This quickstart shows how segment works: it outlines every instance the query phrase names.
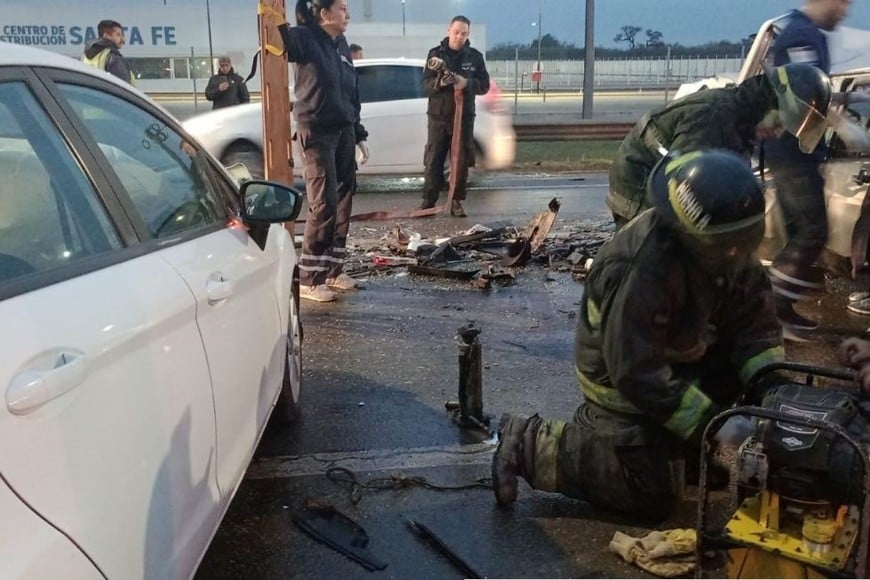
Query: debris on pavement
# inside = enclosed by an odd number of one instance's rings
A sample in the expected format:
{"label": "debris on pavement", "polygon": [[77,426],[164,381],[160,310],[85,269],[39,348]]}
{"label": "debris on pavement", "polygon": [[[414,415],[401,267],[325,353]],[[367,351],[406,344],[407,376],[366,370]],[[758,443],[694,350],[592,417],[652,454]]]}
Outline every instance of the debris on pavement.
{"label": "debris on pavement", "polygon": [[408,519],[407,523],[409,527],[423,538],[432,543],[438,551],[448,558],[463,574],[465,578],[483,578],[487,577],[477,571],[463,558],[454,550],[451,548],[437,535],[427,526],[418,520]]}
{"label": "debris on pavement", "polygon": [[378,558],[368,550],[369,537],[365,529],[356,522],[338,511],[330,504],[313,499],[309,499],[301,510],[293,513],[292,520],[300,529],[316,540],[347,556],[361,565],[369,571],[382,570],[386,568],[388,564]]}
{"label": "debris on pavement", "polygon": [[[584,279],[599,248],[612,237],[614,229],[611,219],[587,220],[566,223],[557,221],[560,201],[553,197],[545,210],[534,216],[525,226],[519,227],[503,222],[476,224],[469,229],[450,235],[439,234],[429,237],[401,223],[385,224],[383,228],[357,228],[353,242],[348,245],[344,271],[355,278],[406,273],[437,278],[467,281],[472,288],[486,290],[512,284],[521,268],[532,266],[542,266],[556,272],[569,273],[580,282]],[[426,226],[415,222],[414,227]],[[369,237],[381,233],[380,238]]]}

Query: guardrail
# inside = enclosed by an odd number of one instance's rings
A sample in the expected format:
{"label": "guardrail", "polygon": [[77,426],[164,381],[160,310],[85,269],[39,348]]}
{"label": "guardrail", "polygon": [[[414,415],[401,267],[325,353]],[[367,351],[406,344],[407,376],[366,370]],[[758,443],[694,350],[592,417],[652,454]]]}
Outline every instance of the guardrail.
{"label": "guardrail", "polygon": [[561,141],[584,140],[622,140],[634,125],[634,122],[602,123],[590,123],[564,124],[542,124],[514,125],[517,141]]}

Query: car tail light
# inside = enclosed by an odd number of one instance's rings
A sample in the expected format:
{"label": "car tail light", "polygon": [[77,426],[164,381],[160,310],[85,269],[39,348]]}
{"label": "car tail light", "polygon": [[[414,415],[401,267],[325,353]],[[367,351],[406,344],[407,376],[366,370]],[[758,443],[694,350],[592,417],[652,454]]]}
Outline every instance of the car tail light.
{"label": "car tail light", "polygon": [[491,80],[489,90],[483,97],[483,101],[486,111],[493,114],[506,114],[508,111],[502,101],[502,92],[495,81]]}

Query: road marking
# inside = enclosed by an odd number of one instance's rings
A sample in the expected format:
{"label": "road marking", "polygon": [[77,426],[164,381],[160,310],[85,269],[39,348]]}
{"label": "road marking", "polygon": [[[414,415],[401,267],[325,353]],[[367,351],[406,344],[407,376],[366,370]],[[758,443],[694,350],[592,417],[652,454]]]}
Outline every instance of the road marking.
{"label": "road marking", "polygon": [[281,456],[255,459],[248,468],[246,479],[283,479],[323,474],[329,467],[342,467],[356,473],[454,466],[490,465],[495,447],[492,443],[483,442],[475,444],[390,450],[347,452],[317,453],[301,456]]}

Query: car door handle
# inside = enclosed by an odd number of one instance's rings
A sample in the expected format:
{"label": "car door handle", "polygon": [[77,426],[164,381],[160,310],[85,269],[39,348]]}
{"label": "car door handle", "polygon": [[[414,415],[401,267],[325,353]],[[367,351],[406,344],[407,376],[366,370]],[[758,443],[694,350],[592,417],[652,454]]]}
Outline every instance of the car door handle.
{"label": "car door handle", "polygon": [[22,415],[33,411],[50,401],[59,397],[83,383],[87,376],[86,358],[82,353],[68,352],[62,352],[57,357],[53,368],[46,370],[27,370],[16,375],[10,383],[6,392],[7,407],[13,414]]}
{"label": "car door handle", "polygon": [[235,285],[234,282],[226,278],[221,274],[213,274],[206,283],[206,290],[209,303],[212,304],[225,300],[233,294]]}

